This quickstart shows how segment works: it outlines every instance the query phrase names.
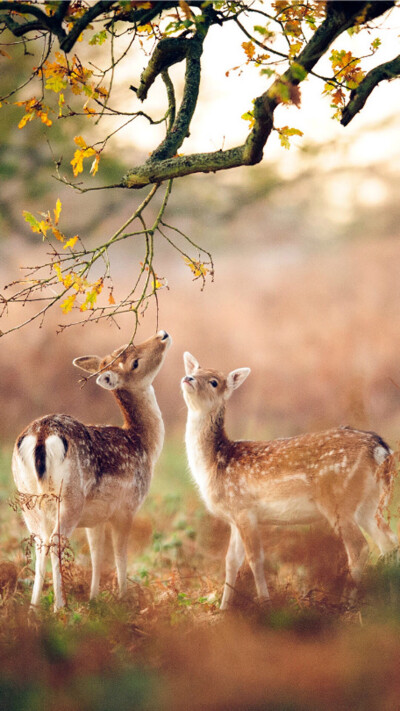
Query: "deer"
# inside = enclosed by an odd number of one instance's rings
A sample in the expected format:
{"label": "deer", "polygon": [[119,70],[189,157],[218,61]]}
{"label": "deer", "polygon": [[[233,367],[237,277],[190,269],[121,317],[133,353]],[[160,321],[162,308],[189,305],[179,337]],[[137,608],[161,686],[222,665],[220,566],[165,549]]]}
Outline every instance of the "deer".
{"label": "deer", "polygon": [[139,345],[128,344],[119,348],[103,358],[91,355],[75,358],[72,364],[93,376],[97,374],[96,383],[103,388],[112,392],[123,415],[123,426],[87,425],[66,414],[47,415],[33,421],[17,438],[12,456],[12,470],[24,519],[35,546],[35,575],[31,600],[32,609],[39,605],[46,570],[46,555],[50,552],[53,580],[55,611],[65,606],[66,600],[63,582],[61,549],[77,527],[85,528],[89,544],[92,566],[90,596],[91,600],[98,594],[106,524],[110,524],[120,598],[125,594],[127,587],[127,558],[128,538],[133,517],[143,502],[148,492],[155,464],[161,452],[164,438],[164,425],[152,383],[161,368],[172,339],[166,331],[162,330]]}
{"label": "deer", "polygon": [[230,524],[231,534],[225,562],[225,581],[220,609],[225,610],[231,606],[237,575],[245,557],[251,569],[260,603],[269,604],[270,598],[264,571],[264,553],[261,542],[259,524],[286,525],[311,524],[325,519],[341,538],[346,552],[350,576],[351,598],[359,585],[369,554],[369,547],[362,530],[366,532],[377,545],[382,556],[398,550],[398,539],[382,515],[392,493],[394,474],[393,451],[379,435],[345,426],[325,431],[266,441],[232,441],[226,433],[224,424],[226,403],[236,388],[240,387],[251,372],[247,367],[231,371],[227,376],[215,370],[202,368],[194,356],[184,352],[185,375],[181,381],[181,388],[188,410],[185,438],[188,464],[201,496],[210,512]]}

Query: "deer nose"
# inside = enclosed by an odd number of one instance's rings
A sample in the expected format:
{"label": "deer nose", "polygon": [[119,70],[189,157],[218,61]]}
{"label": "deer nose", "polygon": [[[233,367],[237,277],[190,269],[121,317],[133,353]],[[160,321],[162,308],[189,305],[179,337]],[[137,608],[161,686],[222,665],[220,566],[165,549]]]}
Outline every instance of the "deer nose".
{"label": "deer nose", "polygon": [[164,341],[170,338],[169,334],[164,330],[160,330],[157,335],[160,337],[162,341]]}
{"label": "deer nose", "polygon": [[186,383],[184,382],[191,384],[195,379],[191,376],[186,375],[182,380],[183,383]]}

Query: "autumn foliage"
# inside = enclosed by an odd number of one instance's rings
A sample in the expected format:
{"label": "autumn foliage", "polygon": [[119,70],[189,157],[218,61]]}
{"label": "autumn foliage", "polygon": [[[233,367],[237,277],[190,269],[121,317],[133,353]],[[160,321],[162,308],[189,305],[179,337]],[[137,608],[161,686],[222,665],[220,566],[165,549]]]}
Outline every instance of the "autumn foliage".
{"label": "autumn foliage", "polygon": [[[319,84],[322,100],[330,100],[334,118],[348,124],[380,81],[395,78],[400,71],[398,58],[377,65],[376,60],[383,46],[380,24],[387,32],[397,11],[392,0],[381,2],[334,2],[286,0],[265,3],[227,2],[136,2],[125,0],[109,2],[12,2],[0,0],[0,30],[3,39],[0,60],[6,69],[12,67],[22,49],[32,55],[31,73],[18,85],[12,84],[1,100],[1,113],[16,105],[19,110],[18,129],[25,132],[30,124],[38,120],[49,134],[79,117],[81,127],[70,135],[63,157],[54,159],[56,179],[80,192],[102,188],[148,189],[147,195],[132,213],[131,219],[94,248],[86,246],[82,235],[64,235],[49,209],[39,218],[27,211],[23,214],[34,232],[42,235],[51,247],[51,260],[28,270],[22,280],[16,279],[2,295],[3,317],[20,301],[38,303],[37,317],[40,321],[55,304],[66,314],[77,312],[75,323],[83,322],[79,315],[86,311],[86,318],[115,320],[120,314],[131,313],[134,333],[150,301],[159,302],[159,292],[167,286],[167,277],[156,274],[154,242],[155,234],[176,250],[194,277],[203,285],[214,274],[211,252],[178,227],[167,222],[166,213],[174,179],[193,173],[224,170],[260,162],[269,137],[274,131],[285,150],[303,137],[303,130],[273,116],[277,108],[302,107],[301,83],[309,80]],[[221,32],[228,23],[239,31],[237,66],[225,69],[227,77],[253,69],[265,82],[265,89],[242,116],[249,130],[242,145],[189,155],[180,152],[198,107],[202,54],[207,51],[210,29],[217,25]],[[141,121],[164,126],[165,136],[142,165],[133,167],[114,185],[90,184],[90,179],[101,179],[102,158],[113,149],[113,137],[125,126]],[[112,278],[112,261],[115,245],[123,239],[137,243],[139,237],[143,248],[143,258],[132,266],[135,276],[128,292],[117,301]],[[119,72],[125,59],[137,64],[139,55],[145,67],[138,77],[138,84],[125,87],[122,103],[119,97]],[[164,115],[155,118],[146,109],[146,99],[158,77],[164,84],[166,98]],[[347,32],[350,36],[365,37],[363,54],[333,44]],[[170,70],[173,65],[186,63],[181,102]],[[157,203],[158,215],[146,218],[147,207]],[[330,66],[321,73],[316,63],[325,58]],[[371,71],[363,64],[367,61],[376,63]],[[99,298],[106,285],[108,298]],[[164,185],[160,206],[157,195]],[[100,131],[105,119],[109,128]],[[89,176],[89,185],[81,180]]]}

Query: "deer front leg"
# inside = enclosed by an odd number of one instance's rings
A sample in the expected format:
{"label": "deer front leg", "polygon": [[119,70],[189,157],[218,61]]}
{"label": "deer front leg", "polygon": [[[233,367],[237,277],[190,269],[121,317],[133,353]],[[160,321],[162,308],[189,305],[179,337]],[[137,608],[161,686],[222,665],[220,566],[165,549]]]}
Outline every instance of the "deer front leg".
{"label": "deer front leg", "polygon": [[131,529],[132,518],[130,515],[123,518],[116,518],[110,521],[111,525],[111,531],[114,554],[117,572],[119,591],[119,597],[121,597],[125,594],[127,587],[127,551],[129,534]]}
{"label": "deer front leg", "polygon": [[225,610],[228,608],[234,593],[234,588],[236,581],[238,572],[243,562],[245,554],[243,544],[237,527],[233,524],[231,524],[231,535],[225,563],[226,567],[226,573],[224,589],[220,610]]}
{"label": "deer front leg", "polygon": [[90,594],[90,599],[92,599],[98,595],[101,571],[101,566],[103,557],[105,534],[105,524],[100,524],[92,528],[87,528],[86,532],[89,544],[92,564],[92,574]]}
{"label": "deer front leg", "polygon": [[247,560],[253,573],[258,597],[261,602],[269,599],[269,594],[264,571],[264,555],[256,516],[250,513],[242,514],[240,520],[236,522],[243,544]]}

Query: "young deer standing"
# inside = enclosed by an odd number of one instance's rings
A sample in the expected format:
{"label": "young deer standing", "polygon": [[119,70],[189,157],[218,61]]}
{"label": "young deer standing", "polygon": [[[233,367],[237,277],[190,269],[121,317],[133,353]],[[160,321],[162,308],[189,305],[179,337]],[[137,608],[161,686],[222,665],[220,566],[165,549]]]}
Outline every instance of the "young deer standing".
{"label": "young deer standing", "polygon": [[225,404],[234,390],[240,386],[251,372],[249,368],[235,369],[226,377],[217,371],[202,369],[191,353],[184,353],[186,377],[182,378],[182,392],[188,408],[186,443],[189,466],[206,505],[213,514],[228,521],[231,527],[231,536],[226,559],[226,577],[221,609],[229,607],[238,572],[245,556],[253,573],[259,598],[265,601],[269,596],[263,565],[263,552],[258,528],[259,520],[275,525],[308,524],[325,518],[342,538],[346,550],[350,573],[354,582],[358,583],[368,556],[368,545],[359,527],[366,531],[384,554],[398,547],[398,540],[383,517],[382,511],[390,496],[393,480],[393,457],[389,447],[378,435],[345,427],[322,432],[263,442],[247,441],[231,441],[227,436],[224,427]]}
{"label": "young deer standing", "polygon": [[132,519],[148,492],[154,466],[163,446],[164,426],[152,384],[163,363],[171,338],[165,331],[159,331],[156,335],[137,346],[124,346],[102,359],[96,356],[86,356],[75,359],[73,364],[90,373],[99,373],[96,383],[113,392],[124,418],[123,427],[109,426],[87,426],[67,415],[49,415],[34,421],[19,436],[14,449],[12,466],[14,479],[20,495],[25,522],[35,541],[36,551],[36,569],[31,604],[38,605],[45,575],[46,554],[50,549],[56,610],[65,604],[60,563],[60,544],[70,537],[76,527],[86,527],[92,562],[91,599],[98,594],[105,529],[105,523],[110,522],[120,596],[126,591],[127,545]]}

